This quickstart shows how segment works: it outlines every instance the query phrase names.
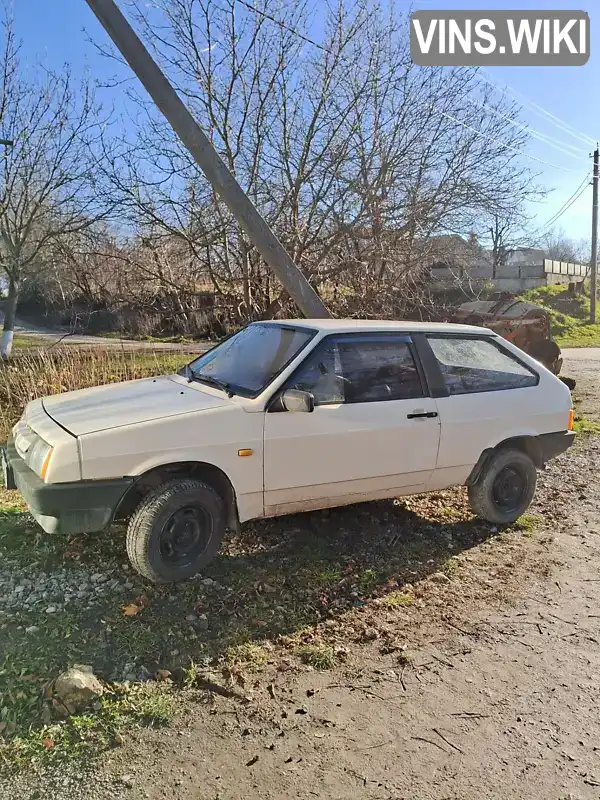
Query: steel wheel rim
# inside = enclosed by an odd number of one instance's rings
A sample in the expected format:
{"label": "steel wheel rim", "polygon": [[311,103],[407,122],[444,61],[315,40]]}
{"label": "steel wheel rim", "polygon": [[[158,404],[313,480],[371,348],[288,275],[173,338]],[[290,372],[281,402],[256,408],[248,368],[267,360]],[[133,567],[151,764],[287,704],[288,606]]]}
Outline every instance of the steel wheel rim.
{"label": "steel wheel rim", "polygon": [[494,480],[492,488],[493,501],[498,508],[502,511],[508,513],[517,511],[520,507],[527,493],[529,485],[529,480],[527,474],[518,466],[513,464],[505,467],[500,471]]}
{"label": "steel wheel rim", "polygon": [[211,519],[206,510],[198,506],[186,506],[172,513],[163,525],[160,533],[159,546],[162,559],[168,565],[180,568],[193,564],[206,548],[210,539],[211,531]]}

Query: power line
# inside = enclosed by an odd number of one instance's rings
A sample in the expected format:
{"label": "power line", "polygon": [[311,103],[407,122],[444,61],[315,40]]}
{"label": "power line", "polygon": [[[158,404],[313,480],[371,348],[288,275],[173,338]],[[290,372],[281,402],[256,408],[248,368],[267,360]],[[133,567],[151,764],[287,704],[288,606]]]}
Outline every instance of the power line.
{"label": "power line", "polygon": [[[587,151],[582,148],[576,147],[541,133],[528,125],[524,125],[517,120],[486,104],[480,103],[474,103],[479,107],[499,116],[503,119],[519,129],[524,131],[535,138],[574,158],[582,158],[577,154],[585,153],[587,156]],[[576,152],[568,152],[572,150]]]}
{"label": "power line", "polygon": [[[505,148],[525,157],[555,169],[568,172],[580,173],[580,171],[572,168],[558,166],[558,165],[545,161],[509,145],[503,145]],[[497,139],[493,139],[486,133],[477,129],[446,113],[440,111],[439,113],[443,116],[459,124],[463,127],[472,131],[476,134],[490,141],[497,141]]]}
{"label": "power line", "polygon": [[549,119],[554,125],[574,138],[579,140],[588,145],[595,145],[595,140],[567,123],[563,120],[545,109],[539,104],[527,98],[524,94],[505,83],[500,84],[486,77],[482,73],[487,71],[483,70],[478,74],[482,80],[497,89],[507,90],[518,98],[523,98],[520,101],[533,108],[537,113],[542,115]]}
{"label": "power line", "polygon": [[282,21],[263,11],[254,6],[245,0],[235,0],[249,10],[270,21],[277,25],[282,29],[294,34],[299,38],[308,43],[324,51],[327,49],[322,45],[302,34]]}
{"label": "power line", "polygon": [[581,184],[577,188],[558,211],[542,226],[541,231],[558,221],[566,212],[579,198],[582,195],[589,184],[590,172],[585,177]]}

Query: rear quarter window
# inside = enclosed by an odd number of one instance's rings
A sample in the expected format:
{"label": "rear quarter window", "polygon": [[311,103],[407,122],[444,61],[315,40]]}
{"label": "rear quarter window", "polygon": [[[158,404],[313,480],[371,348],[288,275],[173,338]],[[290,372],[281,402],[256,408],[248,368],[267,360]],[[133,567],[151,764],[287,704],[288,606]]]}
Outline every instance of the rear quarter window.
{"label": "rear quarter window", "polygon": [[505,390],[532,387],[539,383],[539,376],[530,368],[502,348],[500,344],[490,339],[428,336],[428,340],[441,370],[447,390],[451,395]]}

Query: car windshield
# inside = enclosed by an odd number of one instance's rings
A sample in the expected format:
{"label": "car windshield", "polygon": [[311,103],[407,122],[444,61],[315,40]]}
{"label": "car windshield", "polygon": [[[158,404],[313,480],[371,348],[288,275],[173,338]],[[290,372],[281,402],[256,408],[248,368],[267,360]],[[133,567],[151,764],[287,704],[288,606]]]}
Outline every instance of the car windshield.
{"label": "car windshield", "polygon": [[284,325],[254,323],[241,330],[190,364],[183,373],[192,380],[197,380],[215,386],[219,384],[221,388],[232,393],[250,397],[258,395],[288,363],[292,361],[313,337],[316,331]]}

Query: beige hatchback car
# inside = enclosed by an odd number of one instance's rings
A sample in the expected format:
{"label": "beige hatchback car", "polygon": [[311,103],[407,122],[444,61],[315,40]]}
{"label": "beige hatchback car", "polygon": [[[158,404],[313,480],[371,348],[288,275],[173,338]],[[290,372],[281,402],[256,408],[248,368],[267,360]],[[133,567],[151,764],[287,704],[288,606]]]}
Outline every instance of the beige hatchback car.
{"label": "beige hatchback car", "polygon": [[539,363],[489,330],[470,326],[406,322],[309,319],[252,323],[183,368],[178,374],[92,388],[38,399],[28,404],[5,449],[3,459],[6,484],[19,489],[38,523],[49,533],[101,532],[115,520],[128,519],[127,548],[132,565],[151,581],[184,580],[203,568],[217,554],[224,532],[247,520],[431,491],[466,483],[473,512],[494,524],[510,524],[527,509],[535,493],[536,471],[573,442],[571,397],[568,388]]}

